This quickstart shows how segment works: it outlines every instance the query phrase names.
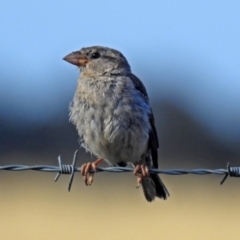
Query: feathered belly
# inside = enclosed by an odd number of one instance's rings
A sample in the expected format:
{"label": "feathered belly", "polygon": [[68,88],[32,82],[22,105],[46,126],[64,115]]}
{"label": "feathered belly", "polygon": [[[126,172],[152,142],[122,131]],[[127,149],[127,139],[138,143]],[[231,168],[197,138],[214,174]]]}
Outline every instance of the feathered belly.
{"label": "feathered belly", "polygon": [[88,104],[84,104],[80,101],[75,99],[70,110],[70,119],[76,126],[83,146],[89,151],[95,155],[104,159],[113,164],[121,162],[136,162],[141,160],[142,156],[146,153],[148,141],[149,128],[148,111],[137,106],[131,105],[125,106],[119,102],[116,107],[111,103],[105,103],[104,105]]}

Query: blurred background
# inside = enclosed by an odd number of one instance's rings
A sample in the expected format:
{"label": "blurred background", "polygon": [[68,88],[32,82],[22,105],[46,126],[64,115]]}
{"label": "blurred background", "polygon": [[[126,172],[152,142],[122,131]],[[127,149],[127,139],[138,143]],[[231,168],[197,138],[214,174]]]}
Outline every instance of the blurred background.
{"label": "blurred background", "polygon": [[[240,66],[240,26],[240,1],[173,1],[80,1],[75,0],[63,1],[10,1],[1,1],[0,20],[0,165],[15,164],[33,165],[38,164],[57,165],[57,156],[61,154],[63,163],[71,163],[74,151],[79,148],[77,133],[68,120],[68,107],[75,91],[79,70],[61,60],[65,55],[80,48],[95,45],[102,45],[118,49],[127,57],[134,73],[144,82],[149,94],[155,117],[160,142],[159,157],[160,168],[225,168],[228,161],[233,166],[240,166]],[[2,239],[93,239],[195,239],[240,239],[236,230],[239,226],[240,194],[239,179],[228,179],[223,186],[219,186],[222,176],[162,176],[171,196],[167,201],[156,200],[150,204],[146,202],[141,189],[135,190],[136,180],[130,173],[115,174],[105,173],[96,174],[94,185],[86,188],[79,174],[75,177],[71,193],[67,193],[68,176],[62,176],[57,183],[53,182],[54,174],[39,172],[0,172],[0,203],[1,212],[0,227]],[[78,166],[87,161],[96,159],[80,150]]]}

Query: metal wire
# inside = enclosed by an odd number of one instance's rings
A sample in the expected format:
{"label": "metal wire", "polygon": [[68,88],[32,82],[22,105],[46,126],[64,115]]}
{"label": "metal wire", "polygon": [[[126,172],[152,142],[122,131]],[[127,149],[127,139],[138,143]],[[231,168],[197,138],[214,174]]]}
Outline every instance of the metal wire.
{"label": "metal wire", "polygon": [[[46,172],[58,172],[54,180],[57,181],[62,174],[70,174],[70,178],[68,186],[68,191],[70,191],[74,176],[74,172],[80,172],[82,168],[76,166],[77,155],[78,151],[75,151],[72,164],[70,165],[63,165],[61,161],[61,157],[59,155],[58,160],[59,166],[43,165],[28,166],[24,165],[10,165],[0,166],[0,170],[11,171],[23,171],[30,170]],[[183,169],[169,169],[165,170],[157,169],[149,169],[149,173],[154,173],[172,175],[183,175],[187,174],[204,175],[212,174],[219,175],[225,175],[220,184],[224,183],[228,176],[233,177],[240,177],[240,167],[231,167],[228,162],[226,169],[189,169],[191,170]],[[109,172],[119,173],[126,172],[133,172],[134,168],[124,167],[107,167],[105,168],[97,167],[97,172],[104,172],[102,171]],[[89,171],[93,173],[95,171],[91,170]]]}

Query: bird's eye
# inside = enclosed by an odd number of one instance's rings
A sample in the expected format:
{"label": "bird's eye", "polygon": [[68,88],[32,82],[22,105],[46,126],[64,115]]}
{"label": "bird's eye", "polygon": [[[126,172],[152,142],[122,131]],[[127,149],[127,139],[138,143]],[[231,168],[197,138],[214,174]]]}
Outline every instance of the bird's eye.
{"label": "bird's eye", "polygon": [[91,54],[91,58],[94,59],[96,59],[100,57],[100,54],[97,52],[95,52]]}

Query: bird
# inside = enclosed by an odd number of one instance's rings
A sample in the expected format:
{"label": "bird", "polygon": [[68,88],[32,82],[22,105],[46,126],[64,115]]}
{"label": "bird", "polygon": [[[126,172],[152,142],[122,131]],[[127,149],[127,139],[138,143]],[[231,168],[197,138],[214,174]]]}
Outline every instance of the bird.
{"label": "bird", "polygon": [[147,201],[152,202],[156,197],[165,200],[169,196],[169,192],[163,183],[158,174],[149,172],[149,168],[158,168],[158,151],[159,143],[155,123],[154,116],[149,102],[149,98],[145,87],[141,80],[131,72],[131,68],[127,60],[120,51],[108,47],[98,46],[93,46],[89,47],[84,47],[65,56],[63,60],[78,67],[80,71],[75,94],[69,108],[70,121],[74,124],[78,133],[81,146],[97,157],[97,161],[85,163],[81,167],[81,171],[85,184],[89,187],[93,182],[93,177],[97,167],[101,162],[105,161],[111,166],[117,166],[124,167],[130,164],[134,166],[134,174],[137,178],[137,187],[142,186],[143,192]]}

